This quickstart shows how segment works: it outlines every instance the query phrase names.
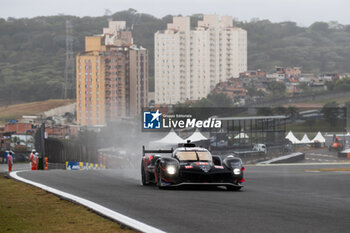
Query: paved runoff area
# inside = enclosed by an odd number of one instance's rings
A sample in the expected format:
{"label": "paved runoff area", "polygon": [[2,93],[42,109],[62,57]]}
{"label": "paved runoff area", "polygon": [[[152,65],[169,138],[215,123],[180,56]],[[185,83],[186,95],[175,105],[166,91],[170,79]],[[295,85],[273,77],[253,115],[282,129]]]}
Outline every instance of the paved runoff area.
{"label": "paved runoff area", "polygon": [[240,192],[227,191],[223,188],[185,188],[170,190],[160,190],[153,186],[140,186],[140,174],[138,170],[97,170],[75,171],[61,170],[39,171],[28,171],[17,173],[20,177],[43,184],[62,191],[81,197],[163,231],[170,232],[324,232],[348,232],[350,228],[349,218],[350,214],[350,172],[343,171],[321,172],[309,172],[313,170],[323,168],[339,168],[350,167],[350,163],[337,165],[331,164],[314,164],[247,166],[245,171],[246,185]]}
{"label": "paved runoff area", "polygon": [[[13,167],[12,168],[13,171],[15,171],[30,170],[31,168],[31,167],[29,163],[29,162],[27,163],[14,163]],[[8,165],[6,164],[0,164],[0,172],[8,172]]]}

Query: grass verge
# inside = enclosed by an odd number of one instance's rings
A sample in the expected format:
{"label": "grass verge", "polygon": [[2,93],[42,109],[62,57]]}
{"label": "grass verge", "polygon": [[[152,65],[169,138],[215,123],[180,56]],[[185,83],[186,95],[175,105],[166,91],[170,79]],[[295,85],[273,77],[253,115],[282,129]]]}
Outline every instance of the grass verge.
{"label": "grass verge", "polygon": [[17,104],[6,106],[0,106],[0,123],[2,122],[3,123],[13,119],[13,120],[21,118],[24,115],[36,115],[43,112],[62,106],[75,102],[75,100],[57,99],[52,99],[50,100],[42,101],[27,103]]}
{"label": "grass verge", "polygon": [[105,232],[135,232],[128,229],[122,229],[119,224],[104,218],[90,211],[86,208],[61,199],[58,197],[40,189],[20,182],[15,180],[6,178],[4,175],[0,175],[0,185],[1,189],[0,196],[0,232],[21,232],[25,233],[34,232],[38,233],[45,232],[56,232],[73,233],[82,232],[86,233]]}

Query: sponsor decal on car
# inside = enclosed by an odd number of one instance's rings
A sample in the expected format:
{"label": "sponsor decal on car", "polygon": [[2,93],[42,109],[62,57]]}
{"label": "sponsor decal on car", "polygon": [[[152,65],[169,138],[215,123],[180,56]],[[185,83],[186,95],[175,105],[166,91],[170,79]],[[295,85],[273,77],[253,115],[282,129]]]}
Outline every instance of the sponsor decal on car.
{"label": "sponsor decal on car", "polygon": [[192,169],[194,167],[190,165],[186,165],[185,168],[188,169]]}
{"label": "sponsor decal on car", "polygon": [[194,164],[199,165],[209,165],[209,163],[207,162],[197,162]]}
{"label": "sponsor decal on car", "polygon": [[207,173],[211,168],[209,165],[199,165],[199,168],[203,171]]}
{"label": "sponsor decal on car", "polygon": [[224,167],[223,166],[219,166],[215,165],[214,167],[217,169],[224,169]]}

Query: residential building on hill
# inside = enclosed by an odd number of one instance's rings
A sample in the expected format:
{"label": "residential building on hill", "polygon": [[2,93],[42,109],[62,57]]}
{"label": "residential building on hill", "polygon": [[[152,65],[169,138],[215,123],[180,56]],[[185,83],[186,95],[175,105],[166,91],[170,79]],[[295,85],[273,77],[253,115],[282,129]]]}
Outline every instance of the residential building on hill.
{"label": "residential building on hill", "polygon": [[247,70],[247,32],[240,28],[233,26],[232,16],[224,16],[220,18],[216,15],[204,15],[203,20],[199,21],[197,27],[193,29],[190,28],[190,17],[173,17],[173,23],[167,24],[167,29],[155,33],[155,104],[173,104],[190,100],[198,100],[208,95],[215,87],[217,83],[224,81],[232,77],[238,77],[240,73]]}
{"label": "residential building on hill", "polygon": [[125,117],[134,117],[141,112],[142,107],[146,107],[148,102],[148,51],[143,47],[134,45],[133,42],[131,31],[127,29],[125,21],[111,21],[108,28],[104,28],[102,35],[88,36],[85,39],[85,51],[80,52],[76,57],[77,111],[77,123],[81,125],[93,126],[100,125],[104,125],[108,122],[117,121]]}

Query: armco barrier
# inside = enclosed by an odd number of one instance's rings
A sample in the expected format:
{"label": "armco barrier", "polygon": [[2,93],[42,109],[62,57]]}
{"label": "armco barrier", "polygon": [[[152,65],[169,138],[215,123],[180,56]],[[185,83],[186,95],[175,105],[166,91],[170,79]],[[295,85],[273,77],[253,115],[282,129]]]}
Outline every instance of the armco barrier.
{"label": "armco barrier", "polygon": [[[228,153],[219,155],[223,159],[224,159],[229,155],[233,155],[236,157],[240,158],[244,164],[254,164],[260,161],[266,160],[270,158],[266,153],[259,151],[242,151],[238,152],[236,151],[231,153],[227,152]],[[214,154],[214,155],[218,155],[218,154]]]}
{"label": "armco barrier", "polygon": [[266,160],[266,154],[264,152],[258,151],[248,151],[244,152],[236,152],[235,151],[234,156],[238,157],[242,159],[243,163],[248,164],[255,163],[259,161]]}
{"label": "armco barrier", "polygon": [[260,157],[265,155],[265,153],[261,151],[244,151],[240,152],[235,152],[233,153],[239,157],[243,158],[252,157]]}
{"label": "armco barrier", "polygon": [[296,152],[291,154],[283,156],[282,156],[269,160],[258,163],[259,164],[270,164],[287,163],[291,163],[300,161],[305,159],[305,154],[300,152]]}
{"label": "armco barrier", "polygon": [[66,169],[66,167],[65,163],[48,163],[48,170],[57,169]]}

